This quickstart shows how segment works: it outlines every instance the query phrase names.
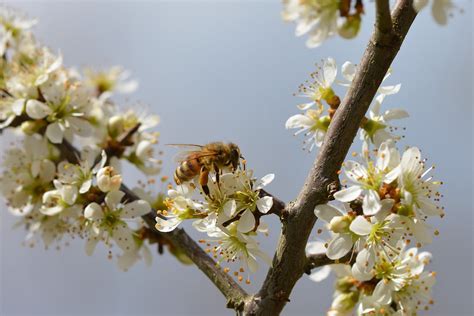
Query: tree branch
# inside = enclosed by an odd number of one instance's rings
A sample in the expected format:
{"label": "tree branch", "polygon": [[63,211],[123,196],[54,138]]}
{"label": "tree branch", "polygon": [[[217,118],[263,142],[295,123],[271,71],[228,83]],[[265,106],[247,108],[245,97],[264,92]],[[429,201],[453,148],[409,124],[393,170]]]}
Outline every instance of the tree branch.
{"label": "tree branch", "polygon": [[274,257],[272,266],[269,270],[263,285],[259,292],[247,301],[244,310],[247,315],[278,315],[284,307],[295,284],[305,271],[307,262],[305,252],[305,246],[316,220],[313,212],[316,205],[327,202],[333,190],[338,186],[338,178],[337,174],[358,130],[360,123],[366,112],[394,58],[398,52],[407,33],[416,15],[413,9],[411,0],[399,0],[392,15],[393,25],[392,31],[384,36],[380,36],[382,30],[376,27],[369,42],[358,68],[356,75],[345,97],[337,111],[330,125],[322,147],[297,199],[287,207],[288,216],[284,221],[279,241]]}
{"label": "tree branch", "polygon": [[383,35],[390,34],[392,30],[392,20],[390,12],[390,5],[389,0],[376,0],[376,27],[378,31],[379,36]]}
{"label": "tree branch", "polygon": [[308,256],[304,272],[307,274],[310,274],[312,269],[332,264],[351,264],[355,262],[356,254],[355,254],[351,252],[339,259],[335,260],[333,260],[327,257],[325,253],[316,254]]}

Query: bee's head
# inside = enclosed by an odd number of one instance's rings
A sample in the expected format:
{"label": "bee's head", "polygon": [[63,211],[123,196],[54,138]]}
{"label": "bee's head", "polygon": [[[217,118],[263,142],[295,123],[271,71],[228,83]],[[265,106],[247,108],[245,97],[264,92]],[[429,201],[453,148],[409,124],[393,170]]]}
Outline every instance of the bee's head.
{"label": "bee's head", "polygon": [[239,165],[240,160],[241,156],[239,147],[235,144],[233,143],[229,143],[230,155],[230,163],[231,163],[234,170],[236,170]]}

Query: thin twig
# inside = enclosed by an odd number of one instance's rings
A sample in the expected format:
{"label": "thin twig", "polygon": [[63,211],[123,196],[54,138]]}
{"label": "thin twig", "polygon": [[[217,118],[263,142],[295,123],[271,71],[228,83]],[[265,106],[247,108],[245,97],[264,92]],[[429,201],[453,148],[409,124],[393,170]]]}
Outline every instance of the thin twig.
{"label": "thin twig", "polygon": [[316,254],[308,256],[304,272],[307,274],[310,274],[312,269],[313,269],[324,266],[334,264],[351,264],[355,262],[356,254],[349,252],[348,254],[341,258],[336,260],[331,259],[327,257],[325,253]]}
{"label": "thin twig", "polygon": [[331,196],[331,192],[338,184],[338,172],[358,130],[360,123],[366,112],[393,60],[397,54],[408,31],[416,15],[412,7],[412,0],[399,0],[392,16],[394,30],[387,36],[380,36],[380,30],[376,27],[360,63],[355,77],[346,95],[332,120],[324,142],[309,174],[297,199],[286,208],[287,218],[283,222],[282,230],[275,254],[273,259],[273,263],[259,292],[246,302],[244,310],[247,315],[278,315],[288,301],[293,287],[305,271],[307,262],[305,251],[305,247],[316,220],[313,209],[316,205],[326,203]]}

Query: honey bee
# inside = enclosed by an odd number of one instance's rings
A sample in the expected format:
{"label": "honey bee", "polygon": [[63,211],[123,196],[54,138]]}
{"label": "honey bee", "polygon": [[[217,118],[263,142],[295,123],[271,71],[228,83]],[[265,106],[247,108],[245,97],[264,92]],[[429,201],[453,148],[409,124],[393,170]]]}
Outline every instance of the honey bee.
{"label": "honey bee", "polygon": [[209,189],[207,185],[209,173],[213,171],[216,173],[216,181],[219,182],[220,169],[231,168],[233,172],[240,164],[240,159],[243,158],[237,145],[233,143],[213,142],[205,145],[183,144],[168,144],[173,146],[193,148],[191,150],[182,152],[178,157],[177,160],[179,164],[174,173],[174,179],[177,185],[190,181],[199,176],[199,182],[205,194],[209,196]]}

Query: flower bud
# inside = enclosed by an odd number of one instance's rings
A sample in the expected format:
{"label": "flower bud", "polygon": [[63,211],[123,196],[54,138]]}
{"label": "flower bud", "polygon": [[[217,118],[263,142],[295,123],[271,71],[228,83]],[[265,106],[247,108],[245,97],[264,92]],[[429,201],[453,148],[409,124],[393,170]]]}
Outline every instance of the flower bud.
{"label": "flower bud", "polygon": [[337,291],[344,293],[348,293],[353,286],[354,285],[353,280],[349,277],[344,277],[337,280],[336,283],[335,287]]}
{"label": "flower bud", "polygon": [[331,306],[331,308],[340,312],[348,312],[353,309],[358,300],[359,294],[358,292],[349,292],[351,293],[346,293],[340,294],[335,298]]}
{"label": "flower bud", "polygon": [[97,184],[99,188],[102,192],[106,192],[119,190],[119,189],[121,185],[122,179],[121,175],[116,173],[113,167],[109,166],[100,169],[97,174]]}
{"label": "flower bud", "polygon": [[335,233],[342,233],[347,231],[349,227],[351,221],[350,221],[349,217],[345,216],[336,216],[330,221],[329,225],[329,229]]}
{"label": "flower bud", "polygon": [[346,18],[346,21],[339,27],[338,32],[340,36],[347,39],[351,39],[357,36],[361,26],[361,19],[359,15],[354,15]]}
{"label": "flower bud", "polygon": [[36,133],[39,129],[45,125],[46,124],[42,121],[26,121],[21,124],[21,131],[28,135],[32,135]]}
{"label": "flower bud", "polygon": [[108,131],[110,136],[112,137],[116,137],[122,133],[123,133],[125,129],[124,126],[124,121],[123,116],[119,115],[118,115],[111,117],[108,122]]}

